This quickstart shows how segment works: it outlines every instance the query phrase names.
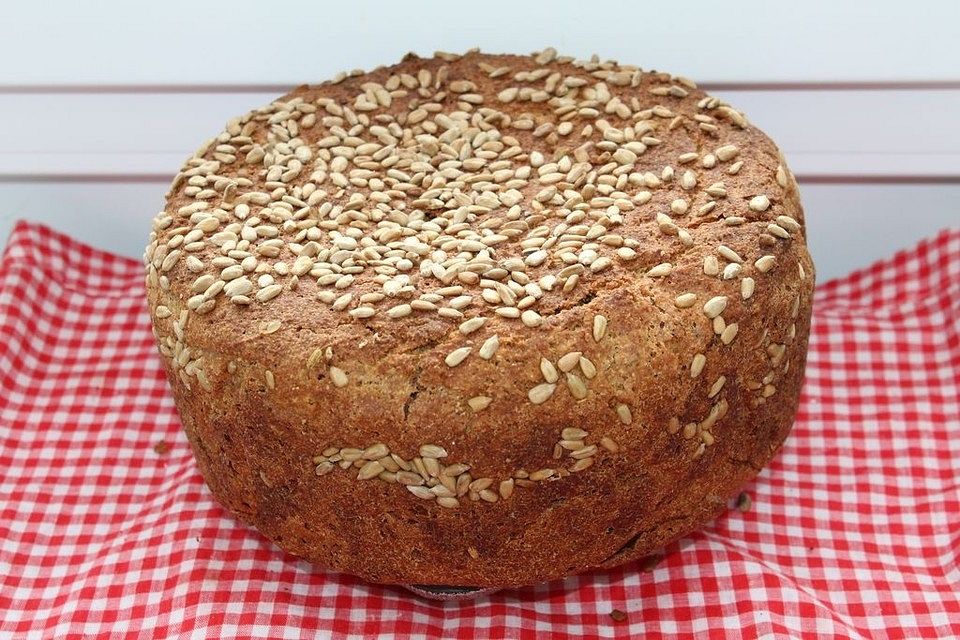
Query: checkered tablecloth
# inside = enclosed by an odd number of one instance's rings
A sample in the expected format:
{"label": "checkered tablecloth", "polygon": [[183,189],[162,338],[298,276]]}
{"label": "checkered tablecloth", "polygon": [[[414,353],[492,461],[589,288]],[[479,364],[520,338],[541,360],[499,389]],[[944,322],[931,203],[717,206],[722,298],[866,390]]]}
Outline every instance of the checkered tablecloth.
{"label": "checkered tablecloth", "polygon": [[[705,529],[671,546],[663,563],[646,573],[636,564],[527,589],[504,591],[464,603],[427,602],[398,587],[371,586],[349,576],[325,572],[282,552],[215,504],[197,471],[164,379],[150,332],[140,263],[94,250],[37,224],[19,223],[0,263],[0,638],[298,638],[353,635],[359,637],[689,637],[960,637],[960,229],[948,231],[884,262],[818,288],[805,390],[797,424],[782,453],[748,490],[753,504],[747,513],[734,508]],[[610,616],[614,608],[627,615],[619,621]]]}

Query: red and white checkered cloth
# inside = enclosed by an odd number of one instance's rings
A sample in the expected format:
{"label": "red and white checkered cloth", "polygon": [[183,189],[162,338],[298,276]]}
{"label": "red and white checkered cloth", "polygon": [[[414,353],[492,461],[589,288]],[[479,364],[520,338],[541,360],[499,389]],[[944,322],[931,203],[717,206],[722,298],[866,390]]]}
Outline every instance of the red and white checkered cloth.
{"label": "red and white checkered cloth", "polygon": [[[178,420],[150,333],[140,263],[94,250],[38,225],[19,223],[0,263],[0,638],[194,638],[355,636],[420,637],[616,637],[625,635],[683,637],[960,637],[960,229],[948,231],[869,269],[821,286],[817,292],[806,386],[797,424],[782,453],[749,489],[754,507],[745,514],[733,509],[704,530],[672,545],[664,562],[647,574],[635,564],[529,589],[504,591],[462,603],[427,602],[398,587],[371,586],[349,576],[325,572],[282,552],[217,505],[201,480]],[[611,610],[625,611],[627,620],[614,621]]]}

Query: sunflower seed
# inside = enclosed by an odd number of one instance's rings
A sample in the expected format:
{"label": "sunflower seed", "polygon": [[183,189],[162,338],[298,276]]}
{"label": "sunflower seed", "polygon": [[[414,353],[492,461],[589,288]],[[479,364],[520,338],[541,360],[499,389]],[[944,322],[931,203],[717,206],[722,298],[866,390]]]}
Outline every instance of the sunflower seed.
{"label": "sunflower seed", "polygon": [[715,256],[707,256],[704,260],[704,266],[703,270],[705,275],[710,276],[715,276],[719,274],[719,262]]}
{"label": "sunflower seed", "polygon": [[774,265],[775,261],[775,256],[771,255],[765,255],[755,260],[754,265],[761,273],[765,273],[772,269]]}
{"label": "sunflower seed", "polygon": [[705,354],[699,353],[694,356],[690,368],[690,373],[692,378],[697,378],[703,370],[706,361]]}
{"label": "sunflower seed", "polygon": [[590,457],[594,456],[597,452],[597,445],[589,445],[577,450],[570,453],[570,456],[575,459],[581,459]]}
{"label": "sunflower seed", "polygon": [[736,336],[738,332],[738,323],[732,323],[727,325],[720,335],[720,339],[724,345],[728,345],[732,343]]}
{"label": "sunflower seed", "polygon": [[769,198],[765,195],[759,195],[752,198],[749,203],[749,208],[754,211],[761,212],[765,211],[769,208],[770,204]]}
{"label": "sunflower seed", "polygon": [[343,460],[351,462],[361,459],[364,450],[353,448],[345,448],[341,449],[339,453]]}
{"label": "sunflower seed", "polygon": [[358,480],[365,480],[370,479],[380,474],[384,469],[380,462],[374,460],[365,463],[360,469],[358,476]]}
{"label": "sunflower seed", "polygon": [[708,398],[713,398],[721,391],[727,380],[725,376],[721,375],[714,383],[708,393]]}
{"label": "sunflower seed", "polygon": [[542,323],[542,318],[539,314],[532,310],[529,309],[522,312],[521,316],[521,322],[528,327],[539,327]]}
{"label": "sunflower seed", "polygon": [[733,145],[726,145],[716,149],[715,152],[716,157],[721,161],[727,161],[732,159],[739,154],[739,150],[737,146]]}
{"label": "sunflower seed", "polygon": [[561,436],[564,440],[573,441],[582,440],[587,437],[588,433],[582,429],[574,427],[567,427],[562,430]]}
{"label": "sunflower seed", "polygon": [[597,374],[597,370],[594,364],[588,358],[581,356],[579,359],[580,368],[584,375],[588,379],[593,379]]}
{"label": "sunflower seed", "polygon": [[600,441],[601,446],[606,450],[611,453],[615,453],[619,452],[620,448],[618,444],[609,437],[603,436]]}
{"label": "sunflower seed", "polygon": [[467,401],[470,408],[475,412],[481,411],[487,408],[492,402],[492,398],[487,396],[476,396],[471,398]]}
{"label": "sunflower seed", "polygon": [[588,457],[581,459],[577,460],[576,463],[569,469],[573,472],[579,472],[583,471],[587,469],[593,465],[595,461],[595,457]]}
{"label": "sunflower seed", "polygon": [[470,470],[470,466],[462,463],[455,463],[444,468],[442,472],[442,476],[447,477],[454,478]]}
{"label": "sunflower seed", "polygon": [[499,348],[499,337],[495,334],[485,341],[479,350],[478,355],[485,360],[490,360]]}
{"label": "sunflower seed", "polygon": [[385,444],[379,443],[369,447],[363,451],[362,458],[368,460],[377,460],[389,455],[389,450]]}
{"label": "sunflower seed", "polygon": [[671,263],[661,263],[647,271],[646,275],[649,277],[662,277],[667,276],[671,273],[673,268]]}
{"label": "sunflower seed", "polygon": [[685,293],[676,297],[674,301],[676,307],[681,308],[687,308],[692,307],[695,303],[697,296],[695,293]]}
{"label": "sunflower seed", "polygon": [[726,309],[728,298],[725,296],[716,296],[707,301],[704,306],[703,309],[704,314],[709,318],[714,318],[720,315]]}
{"label": "sunflower seed", "polygon": [[397,472],[396,477],[397,482],[406,486],[420,486],[424,484],[423,478],[419,474],[409,471],[403,470]]}
{"label": "sunflower seed", "polygon": [[776,219],[777,224],[791,233],[798,233],[801,229],[800,224],[792,217],[784,215],[779,215]]}
{"label": "sunflower seed", "polygon": [[472,351],[472,347],[461,347],[449,353],[444,360],[448,367],[455,367],[462,363]]}
{"label": "sunflower seed", "polygon": [[465,321],[459,325],[459,331],[464,335],[469,335],[482,327],[488,319],[482,316],[478,316]]}
{"label": "sunflower seed", "polygon": [[728,280],[736,278],[740,273],[742,269],[741,265],[737,263],[730,263],[723,269],[722,276],[722,280]]}
{"label": "sunflower seed", "polygon": [[724,245],[720,245],[717,249],[718,254],[727,260],[734,263],[742,263],[743,261],[742,257],[735,251],[729,247]]}
{"label": "sunflower seed", "polygon": [[582,355],[581,351],[576,351],[565,354],[558,361],[559,370],[565,373],[571,371],[578,366]]}
{"label": "sunflower seed", "polygon": [[531,389],[528,394],[529,399],[533,404],[538,405],[547,401],[553,394],[556,388],[556,384],[547,383],[543,383]]}
{"label": "sunflower seed", "polygon": [[775,172],[776,180],[779,186],[784,189],[788,186],[787,171],[782,165],[778,165]]}
{"label": "sunflower seed", "polygon": [[559,379],[559,375],[553,364],[545,358],[541,358],[540,363],[540,370],[546,383],[556,383]]}
{"label": "sunflower seed", "polygon": [[713,318],[712,322],[712,326],[715,334],[719,336],[726,328],[726,322],[722,316],[718,316]]}
{"label": "sunflower seed", "polygon": [[260,302],[266,302],[274,298],[282,292],[282,286],[278,284],[273,284],[259,290],[255,296],[256,300]]}
{"label": "sunflower seed", "polygon": [[408,485],[406,489],[416,496],[423,499],[432,500],[436,498],[436,494],[432,492],[429,488],[424,486]]}
{"label": "sunflower seed", "polygon": [[567,373],[566,376],[567,385],[573,397],[579,400],[586,398],[588,391],[582,379],[574,373]]}
{"label": "sunflower seed", "polygon": [[595,342],[600,342],[606,334],[608,323],[608,319],[604,316],[599,314],[594,316],[592,334]]}
{"label": "sunflower seed", "polygon": [[789,232],[785,229],[779,225],[771,223],[767,225],[766,229],[768,233],[779,238],[784,239],[789,239],[791,236]]}
{"label": "sunflower seed", "polygon": [[274,333],[280,329],[282,325],[281,320],[272,320],[261,325],[260,330],[261,335],[268,335]]}
{"label": "sunflower seed", "polygon": [[437,445],[429,444],[424,444],[419,447],[419,455],[425,459],[438,459],[447,457],[447,452],[444,448]]}
{"label": "sunflower seed", "polygon": [[412,312],[412,308],[410,304],[401,304],[388,309],[386,313],[388,317],[396,319],[397,318],[401,318],[410,315]]}
{"label": "sunflower seed", "polygon": [[550,468],[545,468],[534,472],[530,474],[529,479],[534,482],[545,480],[551,477],[555,474],[555,470]]}

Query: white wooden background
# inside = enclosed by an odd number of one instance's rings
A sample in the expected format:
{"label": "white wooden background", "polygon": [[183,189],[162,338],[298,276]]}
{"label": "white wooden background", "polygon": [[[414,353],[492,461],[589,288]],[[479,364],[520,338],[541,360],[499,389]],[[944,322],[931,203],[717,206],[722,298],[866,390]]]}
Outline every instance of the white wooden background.
{"label": "white wooden background", "polygon": [[447,2],[354,2],[222,0],[145,2],[61,0],[29,3],[5,3],[0,25],[0,245],[18,217],[42,221],[96,246],[131,256],[139,256],[151,216],[160,208],[167,182],[189,152],[231,117],[258,106],[296,84],[326,79],[341,70],[393,62],[410,49],[426,55],[437,49],[456,51],[478,45],[489,51],[528,52],[550,44],[571,55],[600,55],[688,76],[740,108],[781,145],[800,182],[821,281],[865,265],[946,226],[960,226],[960,2],[953,0],[841,2],[835,0],[654,3],[593,0]]}

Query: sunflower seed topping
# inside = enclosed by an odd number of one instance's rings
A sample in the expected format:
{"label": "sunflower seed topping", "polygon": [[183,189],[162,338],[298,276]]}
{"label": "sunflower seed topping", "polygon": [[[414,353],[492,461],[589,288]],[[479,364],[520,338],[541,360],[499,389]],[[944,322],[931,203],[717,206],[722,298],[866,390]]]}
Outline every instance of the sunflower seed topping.
{"label": "sunflower seed topping", "polygon": [[739,150],[737,146],[733,145],[726,145],[716,149],[715,154],[718,159],[723,162],[731,160],[739,154]]}
{"label": "sunflower seed topping", "polygon": [[534,387],[529,391],[528,396],[531,403],[538,405],[547,401],[553,394],[556,388],[556,384],[552,383],[544,383]]}
{"label": "sunflower seed topping", "polygon": [[597,374],[597,370],[595,366],[592,361],[585,357],[581,356],[579,359],[579,364],[581,371],[587,379],[591,379],[595,378]]}
{"label": "sunflower seed topping", "polygon": [[738,332],[739,327],[737,323],[733,323],[727,325],[723,330],[720,335],[721,340],[724,345],[728,345],[732,343],[736,336]]}
{"label": "sunflower seed topping", "polygon": [[765,211],[770,207],[770,202],[769,198],[765,195],[758,195],[751,199],[749,203],[750,209],[754,211],[761,212]]}
{"label": "sunflower seed topping", "polygon": [[677,308],[690,308],[695,304],[697,297],[696,293],[689,292],[680,295],[676,297],[674,301]]}
{"label": "sunflower seed topping", "polygon": [[476,331],[482,327],[488,319],[482,316],[478,316],[465,321],[459,325],[459,331],[464,335],[468,335]]}
{"label": "sunflower seed topping", "polygon": [[691,365],[690,370],[690,374],[692,378],[697,378],[702,372],[706,362],[706,358],[703,353],[699,353],[694,356]]}
{"label": "sunflower seed topping", "polygon": [[703,307],[703,311],[706,316],[711,319],[717,317],[726,309],[728,298],[725,296],[718,296],[712,298],[705,303]]}
{"label": "sunflower seed topping", "polygon": [[559,359],[558,364],[560,371],[566,373],[574,370],[580,363],[582,352],[577,351],[566,354]]}
{"label": "sunflower seed topping", "polygon": [[268,335],[276,332],[280,329],[282,325],[281,321],[277,320],[272,320],[261,325],[260,332],[263,335]]}
{"label": "sunflower seed topping", "polygon": [[476,396],[471,398],[467,401],[470,408],[475,412],[481,411],[487,408],[491,403],[493,399],[488,396]]}
{"label": "sunflower seed topping", "polygon": [[717,249],[718,254],[725,259],[731,262],[739,264],[745,260],[741,257],[738,253],[732,249],[724,245],[720,245]]}
{"label": "sunflower seed topping", "polygon": [[461,347],[449,353],[444,360],[448,367],[455,367],[462,363],[472,351],[472,347]]}
{"label": "sunflower seed topping", "polygon": [[545,358],[541,358],[540,365],[540,370],[546,383],[556,383],[559,379],[559,374],[553,364]]}
{"label": "sunflower seed topping", "polygon": [[423,458],[429,458],[434,459],[447,457],[447,451],[442,447],[431,444],[426,444],[419,447],[419,455]]}
{"label": "sunflower seed topping", "polygon": [[[337,466],[346,469],[353,467],[358,469],[357,479],[362,481],[377,478],[386,483],[401,485],[418,498],[437,501],[439,507],[456,508],[463,505],[459,499],[466,496],[473,502],[497,503],[511,498],[519,487],[526,489],[534,487],[538,482],[563,480],[571,474],[581,472],[591,467],[599,455],[619,452],[620,448],[614,440],[604,435],[597,443],[587,443],[588,431],[575,427],[568,427],[561,431],[560,440],[554,447],[553,459],[558,462],[567,450],[571,463],[569,468],[552,466],[528,472],[521,468],[510,473],[502,480],[487,476],[473,478],[471,465],[459,462],[444,465],[440,460],[448,455],[444,448],[433,444],[420,445],[418,452],[419,456],[408,461],[394,453],[387,455],[389,447],[381,442],[362,449],[327,447],[320,456],[314,456],[310,459],[315,476],[324,476],[336,471]],[[630,424],[623,418],[633,421],[625,404],[617,409],[623,423]]]}
{"label": "sunflower seed topping", "polygon": [[587,397],[588,393],[587,387],[580,377],[573,373],[567,373],[566,376],[567,385],[574,398],[581,400]]}
{"label": "sunflower seed topping", "polygon": [[673,266],[669,263],[662,263],[648,270],[646,275],[649,277],[663,277],[668,275],[672,272]]}
{"label": "sunflower seed topping", "polygon": [[499,337],[495,334],[489,338],[483,343],[478,352],[478,355],[485,360],[490,360],[497,351],[499,347]]}
{"label": "sunflower seed topping", "polygon": [[358,480],[367,480],[377,476],[384,471],[384,468],[379,461],[368,461],[360,469],[358,476]]}
{"label": "sunflower seed topping", "polygon": [[775,263],[775,256],[771,255],[766,255],[759,258],[754,262],[754,265],[760,273],[765,273],[772,269]]}
{"label": "sunflower seed topping", "polygon": [[606,316],[598,315],[594,316],[592,332],[593,338],[595,342],[600,342],[606,334],[608,323]]}

